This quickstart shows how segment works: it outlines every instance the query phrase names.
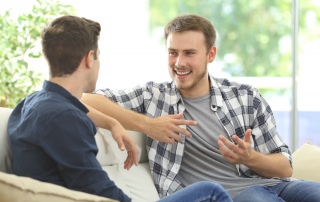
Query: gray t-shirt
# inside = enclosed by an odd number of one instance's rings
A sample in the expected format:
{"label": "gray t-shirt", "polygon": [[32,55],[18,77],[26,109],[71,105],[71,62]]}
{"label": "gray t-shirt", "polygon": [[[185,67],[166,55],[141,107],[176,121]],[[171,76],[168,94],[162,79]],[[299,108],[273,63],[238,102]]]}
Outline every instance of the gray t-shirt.
{"label": "gray t-shirt", "polygon": [[183,97],[183,102],[186,109],[184,112],[184,118],[188,120],[194,120],[198,122],[197,126],[187,126],[187,130],[192,134],[192,138],[186,138],[186,143],[184,151],[182,163],[177,178],[185,187],[199,181],[210,181],[218,183],[224,187],[225,189],[233,199],[241,192],[251,186],[256,185],[273,186],[284,181],[277,179],[247,178],[240,177],[235,165],[227,161],[220,153],[218,143],[218,136],[223,135],[230,140],[229,135],[220,123],[218,118],[214,111],[211,110],[210,103],[210,92],[209,94],[196,98],[189,98]]}

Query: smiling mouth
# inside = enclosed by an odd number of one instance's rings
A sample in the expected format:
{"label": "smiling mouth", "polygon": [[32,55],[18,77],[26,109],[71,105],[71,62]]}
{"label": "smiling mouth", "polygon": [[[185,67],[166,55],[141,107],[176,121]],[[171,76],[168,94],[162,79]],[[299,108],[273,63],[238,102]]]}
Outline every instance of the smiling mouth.
{"label": "smiling mouth", "polygon": [[175,70],[176,74],[180,76],[182,76],[187,75],[191,73],[191,71],[183,71],[177,72],[179,71]]}

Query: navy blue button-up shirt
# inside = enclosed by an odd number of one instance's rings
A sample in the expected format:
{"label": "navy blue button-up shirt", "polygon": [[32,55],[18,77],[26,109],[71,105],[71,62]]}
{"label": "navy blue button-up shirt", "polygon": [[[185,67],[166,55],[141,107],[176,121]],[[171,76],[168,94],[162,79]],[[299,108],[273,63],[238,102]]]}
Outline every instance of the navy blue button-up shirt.
{"label": "navy blue button-up shirt", "polygon": [[17,175],[30,177],[44,182],[48,182],[66,187],[70,189],[84,192],[106,197],[125,202],[132,200],[121,191],[109,178],[106,172],[102,170],[101,166],[97,160],[96,155],[98,151],[94,136],[97,130],[91,119],[87,116],[88,110],[80,101],[61,86],[49,81],[45,81],[42,90],[30,95],[19,103],[13,111],[9,119],[8,126],[8,134],[10,138],[13,153],[12,166],[12,172]]}

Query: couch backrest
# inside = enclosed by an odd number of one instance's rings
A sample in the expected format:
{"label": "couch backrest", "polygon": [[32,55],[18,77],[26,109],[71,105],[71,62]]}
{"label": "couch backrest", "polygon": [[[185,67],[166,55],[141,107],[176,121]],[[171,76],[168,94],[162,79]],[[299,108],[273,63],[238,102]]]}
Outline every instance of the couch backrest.
{"label": "couch backrest", "polygon": [[11,159],[12,155],[10,143],[9,138],[7,134],[7,126],[9,117],[12,111],[12,109],[0,107],[0,171],[2,172],[11,173]]}

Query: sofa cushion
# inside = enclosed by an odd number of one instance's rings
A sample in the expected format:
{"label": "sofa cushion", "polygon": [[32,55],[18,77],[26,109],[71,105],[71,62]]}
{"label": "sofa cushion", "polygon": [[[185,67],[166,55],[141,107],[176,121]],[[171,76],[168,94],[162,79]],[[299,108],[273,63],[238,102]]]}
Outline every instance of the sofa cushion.
{"label": "sofa cushion", "polygon": [[304,180],[308,181],[319,182],[320,184],[320,147],[314,145],[310,142],[307,142],[295,152],[292,154],[293,158],[294,168],[292,177],[295,178]]}
{"label": "sofa cushion", "polygon": [[132,166],[132,167],[129,171],[122,168],[120,171],[123,175],[125,179],[126,185],[130,192],[130,197],[134,200],[132,201],[146,202],[155,201],[159,200],[159,196],[153,182],[149,164],[148,162],[144,162],[146,163],[141,163],[136,167],[137,166]]}
{"label": "sofa cushion", "polygon": [[131,197],[133,201],[144,202],[156,201],[159,200],[159,196],[153,182],[150,170],[149,164],[146,162],[142,163],[139,163],[138,166],[133,165],[129,171],[124,169],[122,165],[105,166],[101,167],[108,173],[109,178],[115,182],[116,186],[120,188],[124,193]]}
{"label": "sofa cushion", "polygon": [[10,115],[13,110],[8,108],[4,108],[0,107],[0,171],[2,172],[11,173],[11,159],[12,155],[10,143],[9,138],[7,134],[7,128],[8,120]]}
{"label": "sofa cushion", "polygon": [[11,174],[0,172],[0,202],[16,202],[20,201],[37,202],[45,201],[46,202],[57,202],[55,201],[64,202],[111,202],[116,201],[110,199],[89,194],[77,191],[73,191],[63,187],[56,185],[48,183],[41,182],[27,177],[21,177]]}
{"label": "sofa cushion", "polygon": [[[126,151],[122,151],[118,148],[118,144],[116,142],[112,137],[111,132],[107,130],[102,128],[98,128],[96,136],[96,140],[99,150],[98,155],[97,153],[97,158],[99,162],[102,166],[108,166],[118,164],[123,164],[127,157],[127,153]],[[148,162],[148,160],[146,148],[146,135],[142,133],[134,131],[127,131],[132,138],[136,141],[136,145],[139,153],[138,160],[139,163],[146,162]]]}

